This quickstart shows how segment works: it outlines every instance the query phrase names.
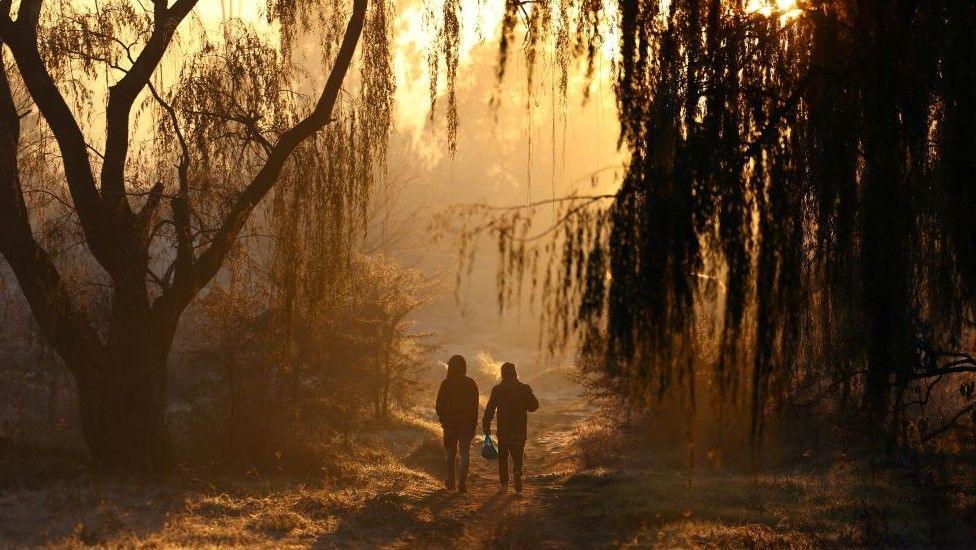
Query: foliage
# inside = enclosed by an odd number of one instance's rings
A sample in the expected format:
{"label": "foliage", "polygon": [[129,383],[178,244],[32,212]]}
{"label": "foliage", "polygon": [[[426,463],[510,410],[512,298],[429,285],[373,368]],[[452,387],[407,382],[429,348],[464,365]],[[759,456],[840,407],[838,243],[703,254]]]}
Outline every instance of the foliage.
{"label": "foliage", "polygon": [[[697,395],[711,394],[731,408],[743,404],[752,420],[752,438],[761,438],[766,414],[804,392],[829,394],[828,400],[843,407],[853,402],[868,414],[869,426],[895,436],[906,422],[904,402],[922,381],[945,373],[922,362],[923,349],[954,349],[967,344],[976,303],[972,178],[976,156],[976,15],[970,2],[944,0],[931,2],[819,0],[788,2],[704,0],[620,2],[570,2],[534,5],[512,3],[500,46],[503,64],[522,13],[528,52],[549,44],[563,68],[578,58],[592,65],[607,26],[613,28],[617,49],[614,69],[622,145],[631,157],[621,187],[613,197],[575,195],[560,199],[552,228],[531,231],[535,204],[500,212],[478,205],[455,217],[464,242],[483,232],[495,236],[501,257],[502,304],[513,295],[504,291],[529,277],[539,288],[555,345],[580,340],[585,355],[602,354],[597,376],[618,394],[639,407],[655,403],[665,392],[677,391],[693,409]],[[695,386],[702,370],[713,392]]]}
{"label": "foliage", "polygon": [[316,469],[333,454],[327,449],[348,440],[372,421],[386,421],[394,409],[410,410],[422,370],[426,367],[431,334],[413,332],[409,314],[426,301],[431,286],[418,272],[401,268],[386,258],[357,256],[343,272],[334,275],[322,300],[289,302],[277,295],[285,290],[260,291],[268,282],[252,283],[246,272],[226,286],[219,286],[207,296],[204,330],[214,336],[212,343],[196,342],[189,368],[181,372],[177,386],[193,411],[189,438],[200,440],[186,447],[197,449],[196,461],[213,459],[200,449],[210,448],[223,466],[300,469]]}

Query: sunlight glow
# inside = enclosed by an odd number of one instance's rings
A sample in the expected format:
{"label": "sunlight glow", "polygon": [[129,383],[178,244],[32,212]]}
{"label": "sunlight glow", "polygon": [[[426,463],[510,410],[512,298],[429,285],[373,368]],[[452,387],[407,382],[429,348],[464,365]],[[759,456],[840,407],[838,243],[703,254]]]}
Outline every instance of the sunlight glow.
{"label": "sunlight glow", "polygon": [[[442,145],[421,136],[431,128],[430,107],[430,85],[431,73],[427,58],[431,49],[439,49],[435,14],[441,13],[444,0],[396,0],[398,8],[394,28],[393,66],[397,81],[395,119],[398,129],[412,133],[418,144],[430,144],[432,148],[426,152],[429,161],[443,154]],[[463,19],[459,48],[459,87],[470,86],[475,70],[483,70],[494,65],[497,59],[497,47],[504,14],[504,4],[490,3],[483,0],[460,0]],[[600,46],[594,81],[605,82],[610,78],[613,64],[619,54],[619,33],[616,21],[619,16],[616,3],[609,0],[602,0],[604,4],[605,20],[600,22],[603,42]],[[440,68],[434,88],[439,98],[446,92],[445,70]],[[582,89],[584,83],[574,80],[580,76],[570,74],[570,85]],[[511,62],[514,66],[524,62],[523,57],[516,53]],[[553,9],[553,20],[558,19],[558,4]],[[534,4],[527,3],[525,8],[530,14]],[[659,0],[665,5],[671,0]],[[517,101],[525,102],[521,96]],[[546,65],[544,70],[552,70]]]}
{"label": "sunlight glow", "polygon": [[780,24],[784,25],[790,21],[799,17],[803,14],[803,10],[798,6],[798,0],[748,0],[745,9],[745,14],[757,14],[763,17],[771,17],[776,16]]}
{"label": "sunlight glow", "polygon": [[745,7],[745,12],[750,14],[756,12],[766,4],[761,0],[749,0]]}
{"label": "sunlight glow", "polygon": [[266,23],[266,16],[263,9],[264,2],[235,2],[231,0],[205,0],[198,3],[195,8],[201,19],[209,23],[215,23],[225,19],[238,18],[253,24],[259,24]]}
{"label": "sunlight glow", "polygon": [[803,9],[795,8],[783,13],[779,17],[779,21],[781,25],[785,25],[786,23],[799,17],[803,14]]}

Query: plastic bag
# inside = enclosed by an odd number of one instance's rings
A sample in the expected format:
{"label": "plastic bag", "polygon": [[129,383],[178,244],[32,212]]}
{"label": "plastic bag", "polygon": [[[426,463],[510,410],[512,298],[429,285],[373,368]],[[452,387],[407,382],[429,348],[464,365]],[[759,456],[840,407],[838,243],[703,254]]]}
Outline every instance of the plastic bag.
{"label": "plastic bag", "polygon": [[484,440],[481,452],[483,458],[489,460],[493,460],[497,459],[499,454],[497,448],[490,435],[484,435]]}

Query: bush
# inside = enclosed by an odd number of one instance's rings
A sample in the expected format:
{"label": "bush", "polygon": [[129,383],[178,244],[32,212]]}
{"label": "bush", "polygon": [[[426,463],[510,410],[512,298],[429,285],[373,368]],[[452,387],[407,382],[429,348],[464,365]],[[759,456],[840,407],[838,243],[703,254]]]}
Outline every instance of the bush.
{"label": "bush", "polygon": [[609,421],[601,419],[594,419],[589,422],[580,425],[575,428],[573,451],[574,449],[574,457],[583,468],[588,469],[607,465],[620,455],[623,448],[623,440],[624,436],[620,428],[612,425]]}
{"label": "bush", "polygon": [[238,469],[254,467],[261,471],[317,470],[329,456],[333,456],[370,422],[388,419],[393,408],[409,408],[429,349],[428,334],[412,334],[407,315],[422,303],[427,282],[416,272],[403,270],[385,259],[359,258],[327,300],[286,308],[277,300],[252,300],[239,284],[215,288],[201,305],[199,333],[215,335],[211,341],[201,341],[186,355],[183,366],[174,373],[176,402],[185,404],[176,408],[184,446],[191,451],[190,460]]}

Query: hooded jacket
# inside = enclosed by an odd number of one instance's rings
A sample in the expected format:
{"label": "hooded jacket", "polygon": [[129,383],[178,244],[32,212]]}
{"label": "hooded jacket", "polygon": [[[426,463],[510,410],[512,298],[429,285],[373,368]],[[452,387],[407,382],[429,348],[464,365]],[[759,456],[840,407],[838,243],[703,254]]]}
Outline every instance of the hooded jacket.
{"label": "hooded jacket", "polygon": [[503,377],[501,382],[493,388],[483,418],[484,433],[490,433],[491,423],[497,409],[498,418],[497,427],[497,436],[499,440],[524,441],[527,437],[527,412],[537,411],[539,403],[530,386],[521,382],[514,376]]}
{"label": "hooded jacket", "polygon": [[466,369],[462,366],[449,366],[446,379],[441,383],[437,396],[436,411],[440,422],[445,431],[465,435],[474,436],[477,424],[478,410],[479,405],[478,400],[479,392],[476,382],[466,375]]}

